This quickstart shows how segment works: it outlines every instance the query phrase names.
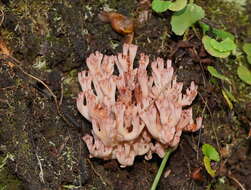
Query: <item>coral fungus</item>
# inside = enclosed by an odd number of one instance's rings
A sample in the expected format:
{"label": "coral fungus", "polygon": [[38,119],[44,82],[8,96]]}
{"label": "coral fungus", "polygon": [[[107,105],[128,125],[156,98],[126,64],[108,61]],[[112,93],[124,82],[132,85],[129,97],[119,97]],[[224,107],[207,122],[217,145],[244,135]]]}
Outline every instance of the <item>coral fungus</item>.
{"label": "coral fungus", "polygon": [[[90,152],[90,157],[96,157],[104,159],[117,159],[122,168],[133,164],[136,155],[145,155],[145,159],[151,159],[152,153],[156,153],[163,158],[166,148],[176,146],[179,142],[182,131],[197,131],[202,125],[202,117],[197,118],[195,124],[192,115],[192,108],[182,109],[182,108],[191,104],[197,94],[197,87],[192,81],[190,87],[186,90],[186,94],[182,94],[183,83],[177,82],[170,59],[165,64],[163,59],[158,58],[150,64],[151,77],[146,71],[149,64],[149,57],[144,54],[140,54],[139,65],[136,69],[133,66],[138,46],[134,45],[124,44],[123,51],[116,56],[107,56],[97,52],[90,55],[86,61],[89,71],[83,71],[78,74],[78,79],[82,89],[77,98],[77,107],[80,113],[88,120],[92,123],[92,135],[87,134],[83,138]],[[116,65],[119,72],[119,76],[114,74],[114,65]]]}

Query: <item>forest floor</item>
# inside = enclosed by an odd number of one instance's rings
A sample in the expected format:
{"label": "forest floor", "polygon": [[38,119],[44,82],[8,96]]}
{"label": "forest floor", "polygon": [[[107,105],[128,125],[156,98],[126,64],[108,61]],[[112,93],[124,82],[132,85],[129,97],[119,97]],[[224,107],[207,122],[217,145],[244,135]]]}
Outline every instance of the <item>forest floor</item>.
{"label": "forest floor", "polygon": [[[5,57],[1,53],[0,76],[0,189],[23,189],[27,190],[66,189],[77,189],[98,190],[105,189],[138,190],[149,189],[159,168],[161,160],[156,154],[151,161],[146,161],[141,157],[137,157],[133,166],[122,169],[115,160],[88,159],[88,150],[82,139],[83,134],[90,133],[91,125],[77,111],[75,100],[80,89],[77,79],[77,73],[86,69],[85,60],[89,54],[97,50],[105,54],[116,54],[122,50],[123,36],[113,31],[110,25],[102,23],[96,15],[104,9],[110,9],[135,18],[141,14],[142,9],[137,1],[133,0],[110,1],[104,0],[57,0],[53,1],[13,0],[1,0],[0,4],[1,16],[1,31],[0,42],[1,48],[6,47],[9,57]],[[251,189],[251,140],[248,136],[251,125],[251,101],[250,97],[251,87],[243,83],[236,74],[237,65],[235,56],[219,60],[207,54],[202,57],[195,56],[193,52],[198,52],[202,49],[201,32],[197,25],[194,30],[190,29],[186,36],[186,46],[181,45],[183,38],[175,36],[170,29],[170,13],[157,14],[152,12],[150,8],[146,8],[149,17],[146,22],[137,26],[133,43],[139,46],[138,55],[143,52],[149,55],[151,60],[157,57],[172,60],[179,81],[183,81],[185,89],[193,80],[199,86],[198,95],[193,104],[194,117],[202,115],[204,128],[195,133],[184,133],[176,151],[172,153],[165,170],[169,175],[161,178],[157,189],[182,189],[186,190],[199,189],[215,189],[219,190],[240,189]],[[234,34],[240,43],[251,41],[251,4],[248,0],[243,7],[226,0],[213,0],[207,1],[197,0],[196,3],[205,9],[206,17],[204,21],[214,27],[224,29]],[[234,81],[233,94],[240,100],[230,109],[221,91],[227,84],[212,77],[207,70],[207,65],[212,65]],[[217,171],[217,175],[213,178],[208,175],[204,166],[201,146],[206,143],[213,145],[219,152],[221,156],[221,161],[213,166]],[[198,181],[192,178],[191,173],[200,167],[202,178]],[[204,63],[200,61],[205,58],[210,61]]]}

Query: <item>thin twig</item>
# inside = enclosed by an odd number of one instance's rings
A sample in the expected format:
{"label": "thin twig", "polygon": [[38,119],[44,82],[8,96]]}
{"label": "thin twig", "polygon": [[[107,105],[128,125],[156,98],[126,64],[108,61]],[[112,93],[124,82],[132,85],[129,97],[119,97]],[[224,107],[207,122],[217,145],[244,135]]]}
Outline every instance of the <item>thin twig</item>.
{"label": "thin twig", "polygon": [[5,15],[3,10],[0,10],[1,13],[0,16],[1,17],[0,26],[2,25],[4,21]]}
{"label": "thin twig", "polygon": [[[207,103],[201,94],[198,92],[199,95],[206,106],[210,114],[210,116],[213,122],[213,116],[211,111]],[[216,143],[219,150],[220,148],[218,137],[216,131],[214,127],[214,125],[212,125],[213,132],[215,136],[216,140]]]}
{"label": "thin twig", "polygon": [[61,106],[62,105],[64,93],[62,92],[64,92],[64,88],[63,83],[64,77],[62,77],[61,80],[61,92],[59,104]]}
{"label": "thin twig", "polygon": [[232,156],[235,152],[236,154],[237,149],[238,150],[242,143],[246,142],[247,139],[244,138],[242,139],[238,142],[235,144],[234,145],[233,147],[232,145],[233,149],[232,147],[229,155],[224,161],[223,160],[222,167],[224,167],[228,161]]}
{"label": "thin twig", "polygon": [[[197,146],[198,147],[196,151],[197,155],[196,158],[197,156],[197,160],[199,160],[199,154],[198,149],[200,145],[201,137],[201,127],[199,130],[199,136]],[[207,102],[206,100],[205,105],[202,111],[202,119],[205,111],[205,110]]]}
{"label": "thin twig", "polygon": [[93,171],[100,179],[105,186],[107,186],[108,182],[107,182],[103,179],[102,175],[97,172],[94,167],[92,163],[88,158],[87,160],[91,167]]}
{"label": "thin twig", "polygon": [[[81,158],[82,154],[81,156],[82,150],[82,146],[81,142],[82,144],[81,139],[79,139],[79,159],[78,157],[80,165],[81,163],[80,159],[81,161]],[[82,187],[82,183],[81,170],[82,166],[80,166],[79,168],[78,166],[79,176],[79,183],[80,187]]]}
{"label": "thin twig", "polygon": [[13,86],[9,86],[2,88],[0,88],[0,90],[6,90],[16,88],[16,86],[12,85]]}
{"label": "thin twig", "polygon": [[237,184],[238,184],[241,189],[242,190],[246,190],[244,186],[234,177],[230,175],[226,176],[228,177],[232,180]]}
{"label": "thin twig", "polygon": [[45,183],[44,179],[44,175],[42,166],[39,156],[36,154],[38,153],[35,154],[38,161],[38,163],[40,170],[39,177],[42,183]]}
{"label": "thin twig", "polygon": [[204,87],[206,86],[205,77],[206,79],[205,74],[205,72],[201,63],[201,59],[199,62],[200,68],[202,72],[202,75]]}

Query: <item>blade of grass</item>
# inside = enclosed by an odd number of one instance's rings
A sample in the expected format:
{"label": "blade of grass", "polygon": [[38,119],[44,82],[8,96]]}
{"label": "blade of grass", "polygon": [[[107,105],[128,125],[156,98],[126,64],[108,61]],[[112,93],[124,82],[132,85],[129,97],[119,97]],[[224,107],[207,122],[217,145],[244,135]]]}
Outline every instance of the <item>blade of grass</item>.
{"label": "blade of grass", "polygon": [[151,187],[151,190],[155,190],[159,182],[161,176],[166,165],[167,159],[168,161],[169,157],[174,150],[176,150],[176,146],[175,148],[169,149],[167,150],[164,157],[158,170],[157,175],[156,175],[153,183]]}

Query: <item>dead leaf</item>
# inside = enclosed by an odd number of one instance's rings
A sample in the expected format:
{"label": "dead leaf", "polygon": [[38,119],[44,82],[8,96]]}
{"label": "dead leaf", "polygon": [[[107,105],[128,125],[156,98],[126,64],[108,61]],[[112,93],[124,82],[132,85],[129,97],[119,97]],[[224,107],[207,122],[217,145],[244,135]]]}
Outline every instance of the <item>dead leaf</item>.
{"label": "dead leaf", "polygon": [[[3,55],[11,56],[11,52],[7,47],[5,42],[1,39],[0,40],[0,53],[5,54]],[[14,67],[14,64],[10,62],[5,63],[11,67],[11,68]]]}
{"label": "dead leaf", "polygon": [[196,181],[204,181],[204,178],[201,173],[202,168],[195,168],[191,174],[191,178]]}

